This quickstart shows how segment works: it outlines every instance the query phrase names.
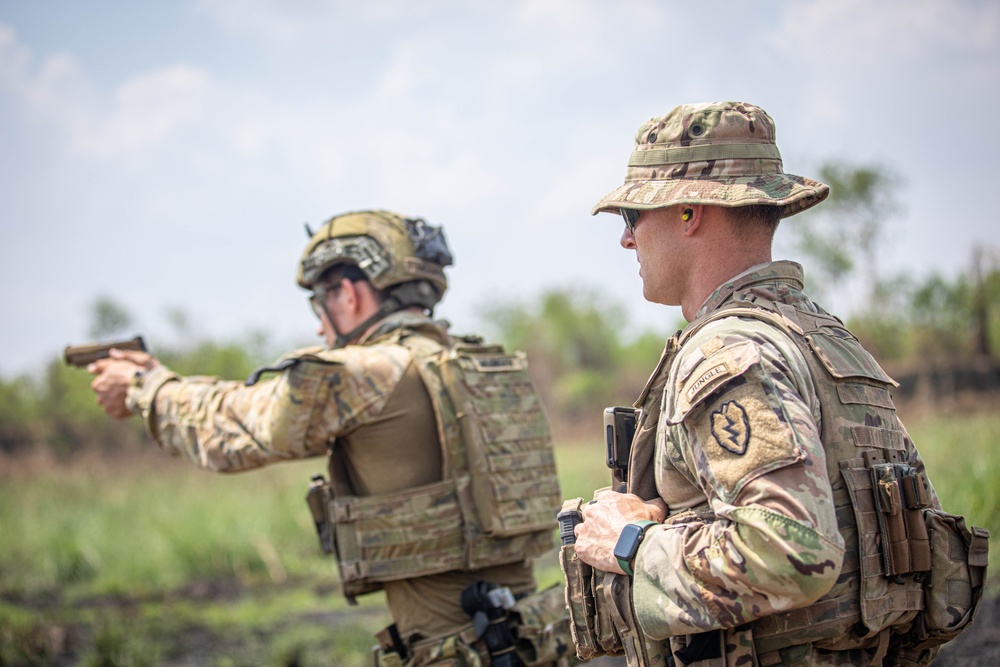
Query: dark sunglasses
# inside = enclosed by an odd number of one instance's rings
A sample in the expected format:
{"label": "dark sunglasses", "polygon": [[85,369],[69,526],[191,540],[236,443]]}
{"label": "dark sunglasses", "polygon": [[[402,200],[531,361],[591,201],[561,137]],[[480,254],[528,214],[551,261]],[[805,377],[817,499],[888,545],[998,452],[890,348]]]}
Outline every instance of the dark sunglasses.
{"label": "dark sunglasses", "polygon": [[624,222],[630,233],[634,233],[635,226],[638,221],[640,214],[640,210],[625,208],[620,208],[619,210]]}

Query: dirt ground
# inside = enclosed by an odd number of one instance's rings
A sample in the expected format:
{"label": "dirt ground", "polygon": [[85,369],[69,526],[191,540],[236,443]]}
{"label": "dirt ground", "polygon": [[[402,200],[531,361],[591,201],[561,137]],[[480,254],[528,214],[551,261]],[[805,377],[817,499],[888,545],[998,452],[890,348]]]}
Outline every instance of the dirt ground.
{"label": "dirt ground", "polygon": [[[253,630],[253,647],[246,646],[247,636],[229,636],[198,627],[164,628],[160,639],[171,648],[155,660],[155,664],[167,667],[191,667],[221,664],[251,664],[237,657],[244,652],[259,653],[278,642],[292,625],[331,628],[344,628],[372,614],[373,610],[294,614],[279,626]],[[58,667],[82,664],[81,659],[96,642],[95,629],[87,623],[53,624],[41,621],[30,636],[21,637],[22,651],[20,659],[0,649],[0,667],[27,665],[52,665]],[[962,635],[943,647],[932,667],[991,667],[1000,665],[1000,595],[983,600],[973,625]],[[206,590],[185,590],[176,594],[183,598],[204,603],[209,601],[222,602],[247,595],[249,591],[237,587],[210,587]],[[59,602],[55,599],[17,599],[1,595],[5,602],[37,610],[42,620]],[[127,610],[134,607],[138,601],[115,596],[87,600],[84,606]],[[292,656],[280,661],[269,660],[265,663],[300,667],[325,664],[324,660],[315,661],[315,653],[310,660],[304,656]],[[151,664],[146,661],[136,662],[124,656],[106,661],[85,660],[86,664],[116,665]],[[625,667],[624,658],[598,658],[586,664],[596,667]],[[4,628],[0,627],[0,635],[5,634]]]}
{"label": "dirt ground", "polygon": [[934,667],[970,667],[987,666],[992,667],[1000,665],[1000,596],[983,600],[973,623],[962,635],[943,647],[934,663]]}

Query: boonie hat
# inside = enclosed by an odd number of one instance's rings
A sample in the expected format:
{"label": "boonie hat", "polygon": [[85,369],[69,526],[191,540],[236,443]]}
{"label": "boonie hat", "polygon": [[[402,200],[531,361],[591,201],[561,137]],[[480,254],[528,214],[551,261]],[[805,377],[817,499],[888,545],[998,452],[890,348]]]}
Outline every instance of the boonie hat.
{"label": "boonie hat", "polygon": [[787,217],[805,210],[824,200],[829,193],[829,186],[805,177],[784,173],[780,154],[775,141],[775,125],[772,118],[760,107],[742,102],[728,101],[678,106],[665,116],[653,118],[639,128],[635,138],[635,149],[629,159],[625,183],[601,199],[592,209],[592,214],[603,212],[618,213],[621,208],[647,210],[683,203],[733,207],[760,204],[782,206],[782,217]]}

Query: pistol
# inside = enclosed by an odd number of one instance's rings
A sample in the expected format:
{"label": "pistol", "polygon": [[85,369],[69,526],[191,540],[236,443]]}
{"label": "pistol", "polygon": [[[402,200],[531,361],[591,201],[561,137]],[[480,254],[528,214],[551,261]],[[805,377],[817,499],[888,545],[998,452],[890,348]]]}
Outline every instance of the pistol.
{"label": "pistol", "polygon": [[607,407],[604,412],[604,416],[606,451],[606,464],[611,471],[616,486],[627,482],[629,458],[632,442],[635,433],[638,410],[631,407]]}
{"label": "pistol", "polygon": [[136,336],[130,340],[114,341],[106,343],[91,343],[75,346],[67,346],[64,350],[64,358],[67,365],[79,367],[84,367],[99,359],[107,358],[111,349],[131,350],[147,352],[147,348],[142,336]]}

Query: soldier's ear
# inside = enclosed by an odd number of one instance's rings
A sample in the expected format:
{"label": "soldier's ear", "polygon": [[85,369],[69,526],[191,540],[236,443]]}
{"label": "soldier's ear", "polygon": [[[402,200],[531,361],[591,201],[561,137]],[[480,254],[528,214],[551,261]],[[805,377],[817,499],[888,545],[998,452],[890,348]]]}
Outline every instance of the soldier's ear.
{"label": "soldier's ear", "polygon": [[358,285],[345,277],[340,279],[340,282],[334,296],[335,301],[339,303],[341,307],[345,307],[352,311],[357,310],[359,299]]}
{"label": "soldier's ear", "polygon": [[349,289],[350,302],[355,313],[359,313],[364,310],[369,309],[375,310],[380,306],[381,302],[380,292],[371,283],[366,280],[351,281],[345,280],[346,285],[342,283],[344,289]]}
{"label": "soldier's ear", "polygon": [[680,216],[683,227],[683,231],[686,236],[691,236],[700,226],[706,208],[700,204],[693,204],[685,207],[681,212]]}

